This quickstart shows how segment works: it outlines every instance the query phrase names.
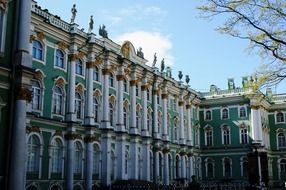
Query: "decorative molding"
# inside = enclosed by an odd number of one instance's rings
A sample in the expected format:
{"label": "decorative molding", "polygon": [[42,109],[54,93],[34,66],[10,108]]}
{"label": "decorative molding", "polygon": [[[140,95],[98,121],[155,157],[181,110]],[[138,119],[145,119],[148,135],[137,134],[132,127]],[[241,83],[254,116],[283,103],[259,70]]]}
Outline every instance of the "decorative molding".
{"label": "decorative molding", "polygon": [[191,109],[191,104],[187,104],[186,107],[186,109]]}
{"label": "decorative molding", "polygon": [[37,133],[41,133],[41,132],[40,128],[36,126],[31,126],[33,127],[26,127],[26,133],[28,133],[28,134],[33,132]]}
{"label": "decorative molding", "polygon": [[190,157],[194,156],[193,155],[193,153],[191,152],[187,152],[187,156]]}
{"label": "decorative molding", "polygon": [[103,63],[103,61],[100,57],[96,57],[94,62],[93,62],[95,67],[95,65],[99,65]]}
{"label": "decorative molding", "polygon": [[163,99],[168,99],[168,94],[166,93],[167,94],[162,94],[161,97]]}
{"label": "decorative molding", "polygon": [[39,70],[34,73],[34,78],[38,80],[42,81],[44,77],[42,73],[43,72],[40,72]]}
{"label": "decorative molding", "polygon": [[57,44],[59,49],[64,50],[68,48],[66,47],[68,47],[66,43],[62,41],[61,41]]}
{"label": "decorative molding", "polygon": [[143,85],[141,87],[141,91],[146,91],[148,88],[148,84]]}
{"label": "decorative molding", "polygon": [[124,75],[116,75],[117,81],[123,81],[124,79]]}
{"label": "decorative molding", "polygon": [[55,85],[60,87],[64,87],[65,83],[66,84],[65,80],[61,77],[59,77],[55,79]]}
{"label": "decorative molding", "polygon": [[102,69],[102,75],[110,75],[111,71],[110,73],[110,70],[105,68],[106,69]]}
{"label": "decorative molding", "polygon": [[90,61],[89,61],[85,63],[87,64],[86,65],[87,69],[93,68],[94,62]]}
{"label": "decorative molding", "polygon": [[130,82],[130,86],[136,86],[136,85],[138,81],[136,80],[131,80]]}
{"label": "decorative molding", "polygon": [[84,87],[79,83],[76,87],[75,89],[77,93],[78,92],[82,95],[84,91]]}
{"label": "decorative molding", "polygon": [[32,94],[31,90],[28,90],[30,89],[23,87],[19,87],[21,88],[16,89],[16,95],[17,93],[16,98],[18,100],[25,100],[29,102],[31,102],[32,98]]}
{"label": "decorative molding", "polygon": [[35,40],[37,39],[35,35],[30,35],[29,43],[30,42],[31,43]]}
{"label": "decorative molding", "polygon": [[170,148],[164,148],[164,149],[161,151],[165,154],[170,152]]}
{"label": "decorative molding", "polygon": [[251,109],[257,110],[261,107],[258,105],[251,105],[251,107],[250,105]]}
{"label": "decorative molding", "polygon": [[64,136],[66,140],[73,140],[78,139],[82,139],[81,135],[76,133],[67,133],[69,134],[65,134],[65,136]]}
{"label": "decorative molding", "polygon": [[158,87],[157,89],[153,89],[153,94],[159,95],[160,91],[160,89]]}
{"label": "decorative molding", "polygon": [[56,131],[53,136],[58,136],[63,137],[63,132],[60,130],[56,130]]}
{"label": "decorative molding", "polygon": [[178,104],[180,106],[184,106],[184,102],[183,101],[179,101]]}
{"label": "decorative molding", "polygon": [[128,68],[125,68],[124,71],[125,75],[129,75],[130,71]]}
{"label": "decorative molding", "polygon": [[84,142],[86,143],[90,143],[98,140],[95,136],[91,135],[88,135],[84,137]]}
{"label": "decorative molding", "polygon": [[69,54],[69,61],[76,61],[78,57],[77,54]]}
{"label": "decorative molding", "polygon": [[43,40],[45,38],[45,34],[42,32],[37,32],[37,37],[39,40]]}
{"label": "decorative molding", "polygon": [[87,55],[83,52],[79,52],[77,57],[81,59],[85,57]]}

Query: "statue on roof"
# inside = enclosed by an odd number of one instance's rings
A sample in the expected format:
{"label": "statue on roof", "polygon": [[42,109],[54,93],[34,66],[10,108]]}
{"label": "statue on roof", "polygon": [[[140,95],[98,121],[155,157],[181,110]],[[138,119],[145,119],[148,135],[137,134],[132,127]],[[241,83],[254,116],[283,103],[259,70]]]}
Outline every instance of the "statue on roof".
{"label": "statue on roof", "polygon": [[165,68],[164,59],[164,57],[161,62],[161,72],[163,72]]}
{"label": "statue on roof", "polygon": [[172,78],[171,68],[168,66],[166,68],[166,76],[170,78]]}
{"label": "statue on roof", "polygon": [[157,60],[157,56],[155,51],[153,62],[152,65],[153,69],[154,68],[156,64]]}
{"label": "statue on roof", "polygon": [[185,78],[185,80],[188,86],[189,81],[190,83],[190,79],[189,75],[186,75]]}
{"label": "statue on roof", "polygon": [[103,37],[104,38],[108,38],[108,33],[106,29],[104,28],[106,28],[104,24],[103,23],[102,28],[100,25],[99,31],[99,35]]}
{"label": "statue on roof", "polygon": [[88,33],[91,33],[93,29],[94,21],[93,22],[93,17],[91,14],[90,19],[89,26]]}
{"label": "statue on roof", "polygon": [[138,57],[143,58],[144,58],[144,53],[142,51],[142,47],[139,47],[139,50],[137,50],[137,53],[136,53]]}
{"label": "statue on roof", "polygon": [[182,71],[179,71],[178,76],[179,80],[181,80],[183,76]]}
{"label": "statue on roof", "polygon": [[72,15],[70,23],[73,24],[75,20],[76,14],[77,13],[76,4],[73,4],[73,6],[71,10]]}

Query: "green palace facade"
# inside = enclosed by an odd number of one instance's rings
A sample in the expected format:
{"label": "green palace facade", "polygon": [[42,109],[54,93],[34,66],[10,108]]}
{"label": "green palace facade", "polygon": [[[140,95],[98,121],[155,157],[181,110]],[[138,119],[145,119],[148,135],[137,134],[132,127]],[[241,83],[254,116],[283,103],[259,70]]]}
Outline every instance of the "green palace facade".
{"label": "green palace facade", "polygon": [[[228,89],[222,90],[212,84],[209,92],[197,92],[188,86],[189,80],[186,75],[186,82],[181,81],[183,73],[179,72],[179,81],[173,78],[170,68],[157,69],[155,60],[150,67],[141,49],[136,51],[131,42],[126,41],[118,45],[109,38],[105,27],[100,27],[99,37],[95,36],[91,26],[87,33],[79,29],[72,16],[71,23],[62,20],[57,16],[38,6],[36,2],[21,2],[17,3],[21,12],[29,10],[31,15],[19,18],[26,24],[13,29],[22,31],[18,49],[24,50],[19,62],[6,60],[4,55],[12,53],[4,50],[0,58],[1,62],[0,73],[1,80],[0,91],[1,126],[0,181],[10,189],[92,189],[102,185],[109,185],[118,180],[144,180],[166,185],[172,184],[179,179],[190,181],[192,175],[196,175],[202,183],[217,182],[258,183],[260,181],[271,186],[283,185],[286,178],[286,120],[285,116],[286,102],[286,94],[273,94],[269,88],[266,94],[253,91],[251,87],[254,77],[243,77],[241,87],[236,87],[233,79],[228,79]],[[0,34],[5,36],[6,42],[1,41],[0,47],[4,45],[9,46],[9,25],[5,25]],[[2,15],[7,12],[1,12],[0,24],[5,24]],[[11,66],[19,64],[20,71]],[[11,98],[10,91],[17,95]]]}

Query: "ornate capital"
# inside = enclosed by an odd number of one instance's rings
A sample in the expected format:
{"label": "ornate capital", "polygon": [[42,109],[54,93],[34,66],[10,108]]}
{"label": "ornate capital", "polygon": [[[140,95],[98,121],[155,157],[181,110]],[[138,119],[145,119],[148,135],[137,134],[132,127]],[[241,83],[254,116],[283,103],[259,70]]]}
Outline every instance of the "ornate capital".
{"label": "ornate capital", "polygon": [[186,109],[191,109],[191,105],[189,104],[187,104],[186,107]]}
{"label": "ornate capital", "polygon": [[82,58],[86,56],[87,55],[83,52],[79,52],[78,54],[78,58],[82,59]]}
{"label": "ornate capital", "polygon": [[94,60],[94,65],[99,65],[103,63],[103,61],[100,57],[96,57],[95,62]]}
{"label": "ornate capital", "polygon": [[153,94],[159,95],[160,91],[160,89],[158,88],[153,90]]}
{"label": "ornate capital", "polygon": [[31,35],[30,36],[29,42],[32,43],[33,41],[34,39],[35,41],[36,37],[37,36]]}
{"label": "ornate capital", "polygon": [[184,102],[183,101],[179,101],[178,104],[179,106],[183,106],[184,104]]}
{"label": "ornate capital", "polygon": [[87,135],[86,137],[85,135],[84,142],[86,143],[90,143],[98,140],[97,139],[96,137],[91,135]]}
{"label": "ornate capital", "polygon": [[168,94],[162,94],[161,97],[163,99],[168,99]]}
{"label": "ornate capital", "polygon": [[148,89],[148,85],[146,84],[141,86],[141,91],[146,91]]}
{"label": "ornate capital", "polygon": [[187,155],[189,157],[193,156],[193,153],[192,152],[188,152]]}
{"label": "ornate capital", "polygon": [[65,139],[68,140],[82,139],[80,134],[72,133],[67,133],[69,134],[65,134]]}
{"label": "ornate capital", "polygon": [[102,74],[105,75],[110,75],[110,73],[111,73],[109,69],[102,69]]}
{"label": "ornate capital", "polygon": [[130,86],[136,86],[137,82],[137,80],[131,80],[130,82]]}
{"label": "ornate capital", "polygon": [[95,64],[91,61],[87,61],[89,62],[86,62],[86,65],[87,69],[93,68],[93,64]]}
{"label": "ornate capital", "polygon": [[76,54],[70,54],[69,56],[69,60],[72,61],[76,61],[78,57]]}
{"label": "ornate capital", "polygon": [[67,49],[67,44],[64,42],[62,41],[57,44],[59,49],[63,50]]}
{"label": "ornate capital", "polygon": [[27,127],[26,129],[26,133],[28,133],[28,134],[32,132],[39,133],[41,132],[39,127],[35,126],[31,126],[33,127]]}
{"label": "ornate capital", "polygon": [[56,130],[56,133],[55,131],[54,136],[58,136],[63,137],[63,135],[62,131],[58,130]]}
{"label": "ornate capital", "polygon": [[170,151],[170,149],[169,148],[165,148],[162,150],[164,154],[171,152]]}
{"label": "ornate capital", "polygon": [[185,150],[182,150],[179,152],[180,156],[183,156],[187,154]]}
{"label": "ornate capital", "polygon": [[45,38],[45,34],[42,32],[37,32],[37,37],[39,40],[43,40]]}
{"label": "ornate capital", "polygon": [[55,85],[60,87],[64,87],[65,83],[64,79],[60,77],[61,78],[59,78],[55,81]]}
{"label": "ornate capital", "polygon": [[258,105],[251,105],[251,107],[250,105],[251,109],[257,110],[261,107]]}
{"label": "ornate capital", "polygon": [[117,81],[123,81],[124,79],[124,75],[116,75]]}
{"label": "ornate capital", "polygon": [[16,94],[16,99],[19,100],[25,100],[29,102],[32,100],[32,93],[29,89],[24,87],[21,87],[17,89],[16,92],[17,96]]}

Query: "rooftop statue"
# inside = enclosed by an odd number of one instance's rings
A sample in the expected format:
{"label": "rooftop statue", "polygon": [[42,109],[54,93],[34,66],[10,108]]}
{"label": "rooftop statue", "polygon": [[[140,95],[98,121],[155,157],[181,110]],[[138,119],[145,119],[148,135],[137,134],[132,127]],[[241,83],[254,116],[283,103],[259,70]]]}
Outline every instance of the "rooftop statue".
{"label": "rooftop statue", "polygon": [[93,17],[91,14],[90,19],[89,26],[88,33],[91,33],[93,29],[94,21],[93,22]]}
{"label": "rooftop statue", "polygon": [[136,53],[138,57],[144,58],[144,53],[142,51],[142,47],[139,47],[139,50],[137,50],[137,53]]}
{"label": "rooftop statue", "polygon": [[100,25],[99,31],[99,35],[103,37],[104,38],[108,38],[108,33],[106,29],[104,28],[106,28],[104,24],[103,23],[102,28]]}
{"label": "rooftop statue", "polygon": [[76,8],[76,4],[73,4],[73,6],[71,10],[72,15],[70,23],[73,24],[74,23],[77,11]]}
{"label": "rooftop statue", "polygon": [[186,75],[185,78],[185,80],[188,86],[189,81],[190,83],[190,79],[189,75]]}
{"label": "rooftop statue", "polygon": [[152,66],[153,67],[155,67],[157,60],[157,56],[155,52],[153,61]]}
{"label": "rooftop statue", "polygon": [[183,76],[182,71],[179,71],[178,76],[179,80],[181,80]]}
{"label": "rooftop statue", "polygon": [[168,66],[166,68],[166,76],[170,78],[172,78],[171,68]]}
{"label": "rooftop statue", "polygon": [[165,68],[164,59],[164,57],[161,62],[161,72],[163,72]]}

